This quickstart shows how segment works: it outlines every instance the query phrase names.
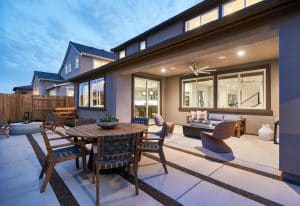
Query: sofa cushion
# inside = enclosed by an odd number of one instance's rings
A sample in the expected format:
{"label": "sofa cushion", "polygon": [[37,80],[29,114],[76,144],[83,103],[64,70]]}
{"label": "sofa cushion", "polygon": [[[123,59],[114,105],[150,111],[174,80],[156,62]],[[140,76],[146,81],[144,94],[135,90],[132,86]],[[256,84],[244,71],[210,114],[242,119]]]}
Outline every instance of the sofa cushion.
{"label": "sofa cushion", "polygon": [[208,118],[209,120],[213,120],[222,121],[224,117],[224,114],[210,113],[209,112]]}
{"label": "sofa cushion", "polygon": [[224,121],[221,120],[209,120],[213,127],[214,126],[215,126],[220,123]]}
{"label": "sofa cushion", "polygon": [[163,118],[160,114],[154,113],[152,113],[152,115],[154,119],[156,125],[161,126],[162,126],[164,122],[165,122]]}
{"label": "sofa cushion", "polygon": [[241,120],[242,116],[241,115],[229,114],[224,114],[224,120],[236,121]]}

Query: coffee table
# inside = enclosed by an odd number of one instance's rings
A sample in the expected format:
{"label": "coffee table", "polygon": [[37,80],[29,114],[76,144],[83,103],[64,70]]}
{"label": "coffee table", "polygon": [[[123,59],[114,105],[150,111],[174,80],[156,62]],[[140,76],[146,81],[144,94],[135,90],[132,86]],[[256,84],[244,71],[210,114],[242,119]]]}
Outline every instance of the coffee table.
{"label": "coffee table", "polygon": [[202,138],[201,137],[200,135],[202,131],[207,132],[213,132],[213,131],[215,127],[216,126],[211,126],[203,124],[198,124],[194,123],[196,124],[189,124],[183,125],[183,134],[188,137],[198,138]]}

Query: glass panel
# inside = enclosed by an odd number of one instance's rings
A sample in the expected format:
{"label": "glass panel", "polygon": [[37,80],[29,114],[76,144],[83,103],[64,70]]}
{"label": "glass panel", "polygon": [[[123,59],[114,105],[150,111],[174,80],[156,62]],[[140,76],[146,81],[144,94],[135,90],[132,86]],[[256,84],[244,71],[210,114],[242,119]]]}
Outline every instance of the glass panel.
{"label": "glass panel", "polygon": [[213,77],[209,77],[207,78],[200,78],[189,80],[184,80],[183,83],[183,92],[182,97],[183,97],[182,101],[183,107],[208,108],[213,108],[214,104],[213,98],[214,99]]}
{"label": "glass panel", "polygon": [[202,15],[201,16],[201,25],[203,25],[210,22],[218,19],[218,9],[214,9]]}
{"label": "glass panel", "polygon": [[49,95],[52,96],[56,96],[56,89],[52,89],[49,91]]}
{"label": "glass panel", "polygon": [[119,52],[119,59],[123,58],[127,55],[126,54],[125,50],[123,50]]}
{"label": "glass panel", "polygon": [[66,87],[66,95],[69,96],[74,96],[74,87],[72,86],[68,86],[70,87]]}
{"label": "glass panel", "polygon": [[159,83],[161,82],[152,80],[147,80],[147,88],[148,100],[147,104],[148,106],[148,116],[146,117],[152,117],[152,113],[159,113],[159,104],[160,88]]}
{"label": "glass panel", "polygon": [[198,16],[196,17],[191,19],[185,22],[185,31],[189,31],[194,29],[200,26],[200,16]]}
{"label": "glass panel", "polygon": [[98,78],[100,79],[91,80],[90,83],[90,107],[104,107],[104,78]]}
{"label": "glass panel", "polygon": [[147,115],[146,107],[147,99],[147,86],[146,81],[145,79],[135,78],[134,81],[134,116],[137,117],[146,117]]}
{"label": "glass panel", "polygon": [[246,0],[246,5],[247,7],[262,1],[264,0]]}
{"label": "glass panel", "polygon": [[264,76],[264,72],[263,71],[259,72],[244,73],[240,75],[240,81],[239,83],[240,87],[240,108],[261,109],[265,109],[265,101]]}
{"label": "glass panel", "polygon": [[135,78],[134,81],[134,116],[137,117],[145,117],[150,118],[152,117],[152,113],[160,113],[160,82],[158,81],[140,78]]}
{"label": "glass panel", "polygon": [[238,107],[238,75],[236,74],[237,75],[232,75],[222,76],[218,77],[218,108],[234,108]]}
{"label": "glass panel", "polygon": [[88,99],[89,86],[88,82],[82,82],[84,83],[80,83],[79,86],[79,106],[84,107],[88,107],[89,103],[88,105],[89,97]]}
{"label": "glass panel", "polygon": [[146,41],[142,41],[141,43],[140,41],[140,50],[142,50],[146,49]]}
{"label": "glass panel", "polygon": [[245,7],[244,2],[244,0],[231,0],[233,1],[229,1],[229,2],[224,4],[223,7],[223,16],[225,16],[233,13],[244,8]]}

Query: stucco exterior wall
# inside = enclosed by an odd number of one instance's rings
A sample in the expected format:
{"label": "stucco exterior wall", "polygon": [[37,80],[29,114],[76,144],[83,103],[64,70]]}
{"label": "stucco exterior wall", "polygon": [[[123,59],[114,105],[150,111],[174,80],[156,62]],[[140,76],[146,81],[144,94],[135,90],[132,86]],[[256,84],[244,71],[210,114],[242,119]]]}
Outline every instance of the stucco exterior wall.
{"label": "stucco exterior wall", "polygon": [[[258,130],[264,122],[273,125],[274,120],[278,120],[279,116],[279,96],[278,73],[278,61],[272,61],[271,64],[271,108],[273,111],[273,116],[268,116],[248,115],[244,115],[247,119],[246,132],[252,134],[257,134]],[[164,104],[167,105],[164,110],[164,114],[167,120],[167,121],[171,121],[177,124],[186,124],[186,117],[190,112],[180,112],[179,109],[180,104],[179,99],[180,91],[179,93],[180,81],[179,75],[175,77],[171,77],[166,79],[165,88],[165,93]]]}

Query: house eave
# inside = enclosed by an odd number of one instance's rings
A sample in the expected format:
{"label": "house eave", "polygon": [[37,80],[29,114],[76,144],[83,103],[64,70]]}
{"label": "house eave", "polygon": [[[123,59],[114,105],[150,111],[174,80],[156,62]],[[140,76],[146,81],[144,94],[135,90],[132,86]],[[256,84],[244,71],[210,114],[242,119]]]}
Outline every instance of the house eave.
{"label": "house eave", "polygon": [[247,8],[231,15],[227,16],[203,26],[202,27],[185,33],[167,40],[161,43],[151,47],[147,49],[126,57],[107,64],[91,71],[85,73],[73,78],[69,79],[69,81],[74,82],[93,77],[99,73],[103,73],[126,66],[134,62],[165,52],[170,49],[179,48],[188,43],[205,39],[217,33],[225,32],[226,31],[237,27],[241,28],[245,26],[244,23],[247,23],[260,20],[271,16],[281,11],[289,12],[288,8],[295,8],[295,6],[299,6],[300,2],[296,2],[292,0],[276,0],[270,1],[266,0],[265,4],[260,4],[256,6]]}

